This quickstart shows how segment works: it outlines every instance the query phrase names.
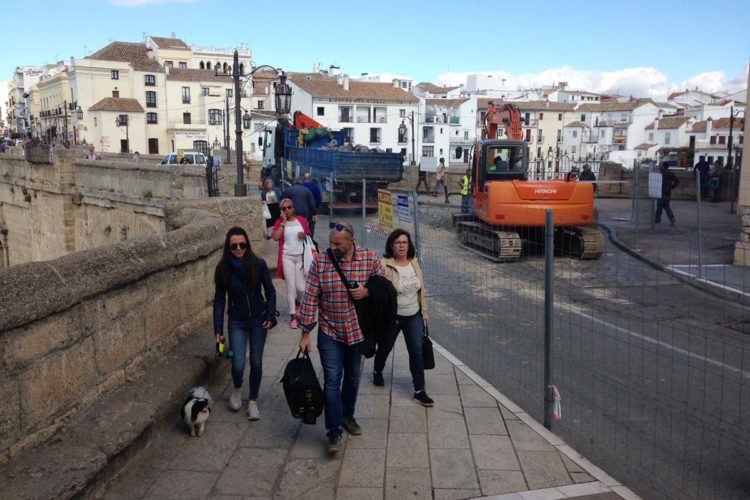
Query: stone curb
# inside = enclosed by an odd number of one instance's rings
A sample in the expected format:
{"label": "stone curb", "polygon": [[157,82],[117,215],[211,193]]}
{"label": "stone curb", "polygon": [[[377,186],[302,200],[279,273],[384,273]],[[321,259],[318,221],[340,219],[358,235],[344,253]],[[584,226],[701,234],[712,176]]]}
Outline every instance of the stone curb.
{"label": "stone curb", "polygon": [[750,303],[750,298],[741,292],[711,282],[705,279],[691,277],[669,268],[638,252],[620,239],[617,235],[616,229],[599,222],[598,226],[606,230],[613,244],[631,256],[643,262],[657,270],[661,271],[691,286],[721,299],[734,301],[743,304]]}
{"label": "stone curb", "polygon": [[96,498],[103,488],[131,458],[147,444],[166,418],[176,418],[179,414],[179,407],[189,389],[195,384],[206,380],[216,374],[219,361],[214,354],[213,337],[205,333],[211,329],[206,325],[186,339],[142,375],[96,403],[78,421],[67,427],[47,444],[24,452],[7,464],[0,467],[0,482],[3,486],[3,498],[41,499]]}
{"label": "stone curb", "polygon": [[[552,446],[579,466],[586,472],[597,480],[600,485],[628,500],[640,498],[635,493],[578,453],[563,440],[544,427],[521,408],[495,388],[488,382],[439,344],[433,339],[434,348],[450,362],[490,395],[499,403],[505,407],[521,421],[533,430]],[[547,499],[566,498],[563,493],[559,496],[549,495],[538,497]]]}

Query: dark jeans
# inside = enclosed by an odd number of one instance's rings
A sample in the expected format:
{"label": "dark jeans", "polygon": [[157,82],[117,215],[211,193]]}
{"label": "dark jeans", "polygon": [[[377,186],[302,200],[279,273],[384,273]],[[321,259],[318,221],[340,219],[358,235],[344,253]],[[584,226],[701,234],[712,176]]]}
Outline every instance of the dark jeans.
{"label": "dark jeans", "polygon": [[428,184],[426,175],[422,176],[420,175],[418,179],[418,182],[415,188],[415,191],[418,192],[420,184],[424,184],[426,194],[430,191],[429,185]]}
{"label": "dark jeans", "polygon": [[316,222],[311,219],[313,218],[311,218],[307,220],[309,228],[310,228],[311,238],[314,238],[315,230],[315,226]]}
{"label": "dark jeans", "polygon": [[657,199],[657,206],[655,216],[655,223],[661,223],[661,218],[662,210],[666,211],[667,217],[669,218],[670,222],[674,222],[675,218],[673,213],[670,207],[670,197],[664,197],[664,195],[661,199]]}
{"label": "dark jeans", "polygon": [[471,203],[471,196],[469,195],[462,195],[461,202],[461,213],[464,214],[470,214],[472,210]]}
{"label": "dark jeans", "polygon": [[433,191],[433,195],[436,196],[438,191],[442,188],[444,191],[445,197],[445,201],[447,204],[449,200],[448,197],[448,190],[447,186],[443,180],[437,180]]}
{"label": "dark jeans", "polygon": [[383,346],[379,345],[375,355],[374,364],[374,368],[375,372],[381,373],[385,366],[386,361],[395,343],[399,332],[403,332],[406,345],[409,357],[409,366],[413,381],[414,391],[418,392],[425,389],[424,367],[422,353],[422,340],[424,333],[424,326],[422,314],[418,313],[412,316],[397,316],[397,327],[392,338],[387,340]]}
{"label": "dark jeans", "polygon": [[328,432],[335,432],[341,434],[341,425],[343,417],[353,417],[355,408],[360,378],[361,367],[360,344],[349,345],[319,331],[317,337],[317,344],[324,376],[325,418],[325,425]]}
{"label": "dark jeans", "polygon": [[249,381],[250,387],[249,400],[257,400],[262,377],[262,358],[267,334],[267,330],[258,325],[252,327],[246,322],[236,322],[230,321],[228,327],[230,347],[234,352],[231,371],[234,387],[239,389],[242,385],[242,378],[245,367],[245,348],[249,339],[250,349],[250,370]]}

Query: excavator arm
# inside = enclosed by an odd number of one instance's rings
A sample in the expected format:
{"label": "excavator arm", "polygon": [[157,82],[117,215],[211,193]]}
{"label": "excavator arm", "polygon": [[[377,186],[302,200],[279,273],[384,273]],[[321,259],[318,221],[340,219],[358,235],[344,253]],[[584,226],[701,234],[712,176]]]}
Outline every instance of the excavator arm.
{"label": "excavator arm", "polygon": [[[514,104],[506,103],[499,107],[495,107],[491,102],[485,117],[485,128],[488,139],[496,139],[523,140],[523,136],[520,111]],[[498,136],[498,129],[504,132],[505,137]]]}

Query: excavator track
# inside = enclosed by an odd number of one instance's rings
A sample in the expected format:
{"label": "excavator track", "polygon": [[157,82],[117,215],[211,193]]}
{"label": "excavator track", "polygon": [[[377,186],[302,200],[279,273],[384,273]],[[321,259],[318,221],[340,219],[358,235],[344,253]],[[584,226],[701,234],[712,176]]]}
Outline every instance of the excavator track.
{"label": "excavator track", "polygon": [[556,253],[578,259],[583,260],[590,260],[597,259],[603,254],[604,248],[604,238],[601,232],[594,226],[576,226],[572,227],[563,227],[555,229],[555,247]]}
{"label": "excavator track", "polygon": [[457,223],[458,238],[460,246],[495,262],[513,262],[520,259],[522,248],[522,243],[519,234],[515,232],[498,230],[484,223],[472,221],[466,221]]}

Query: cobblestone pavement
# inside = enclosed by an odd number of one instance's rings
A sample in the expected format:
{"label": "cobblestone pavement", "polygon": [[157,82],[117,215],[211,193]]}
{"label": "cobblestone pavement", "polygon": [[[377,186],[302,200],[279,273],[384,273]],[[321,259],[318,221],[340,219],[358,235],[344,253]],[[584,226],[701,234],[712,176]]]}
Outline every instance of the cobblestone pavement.
{"label": "cobblestone pavement", "polygon": [[[631,492],[584,459],[440,347],[436,353],[436,368],[426,373],[428,394],[437,402],[434,408],[424,408],[413,401],[407,354],[403,340],[399,340],[387,368],[385,388],[371,384],[372,360],[365,360],[355,416],[363,427],[363,435],[345,437],[343,449],[333,458],[328,457],[322,416],[315,426],[305,425],[290,416],[279,381],[286,362],[297,354],[298,333],[281,323],[268,337],[264,358],[264,376],[259,401],[262,420],[248,422],[244,410],[233,414],[227,407],[231,385],[228,362],[208,386],[216,401],[203,438],[191,438],[176,416],[107,488],[105,498],[297,498],[318,499],[423,498],[452,499],[511,494],[508,498],[550,499],[576,497],[606,498],[633,497]],[[318,354],[311,355],[318,374],[322,378]],[[276,282],[281,297],[284,283]]]}

